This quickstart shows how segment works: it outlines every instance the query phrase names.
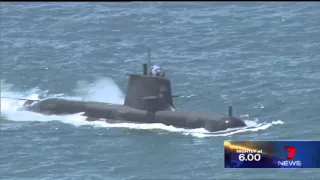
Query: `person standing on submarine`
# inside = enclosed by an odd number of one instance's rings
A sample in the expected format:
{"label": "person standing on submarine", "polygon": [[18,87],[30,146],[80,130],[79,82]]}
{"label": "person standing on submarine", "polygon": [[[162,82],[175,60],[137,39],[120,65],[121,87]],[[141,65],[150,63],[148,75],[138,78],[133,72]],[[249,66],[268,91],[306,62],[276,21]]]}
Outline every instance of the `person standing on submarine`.
{"label": "person standing on submarine", "polygon": [[162,77],[165,76],[165,72],[161,72],[160,68],[161,67],[157,65],[153,65],[151,69],[151,75],[154,76],[158,76]]}

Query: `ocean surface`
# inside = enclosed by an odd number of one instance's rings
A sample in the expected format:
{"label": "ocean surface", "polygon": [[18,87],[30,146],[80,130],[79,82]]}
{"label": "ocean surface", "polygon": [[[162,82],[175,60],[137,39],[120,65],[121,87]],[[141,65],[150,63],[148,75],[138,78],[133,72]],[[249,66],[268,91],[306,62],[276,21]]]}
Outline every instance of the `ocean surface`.
{"label": "ocean surface", "polygon": [[21,98],[40,99],[51,97],[92,100],[116,103],[122,103],[125,95],[127,83],[126,73],[141,73],[141,64],[147,60],[147,48],[151,47],[151,62],[161,67],[171,79],[173,94],[183,95],[174,102],[177,108],[192,111],[212,112],[227,114],[229,104],[233,105],[235,115],[244,119],[248,127],[215,133],[209,133],[203,129],[188,130],[160,124],[110,124],[102,122],[86,122],[84,117],[78,114],[65,116],[47,116],[16,110],[23,105],[23,101],[1,98],[0,161],[0,179],[55,179],[127,179],[320,179],[320,171],[316,169],[287,170],[279,169],[224,169],[223,141],[228,140],[319,140],[320,132],[320,3],[314,2],[155,2],[91,3],[26,3],[1,3],[0,12],[1,54],[1,96]]}

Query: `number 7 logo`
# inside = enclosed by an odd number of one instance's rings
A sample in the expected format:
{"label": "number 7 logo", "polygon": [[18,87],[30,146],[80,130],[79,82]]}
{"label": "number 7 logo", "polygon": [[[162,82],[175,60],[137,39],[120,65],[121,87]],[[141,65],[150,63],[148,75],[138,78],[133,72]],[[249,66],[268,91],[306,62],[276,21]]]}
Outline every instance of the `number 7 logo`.
{"label": "number 7 logo", "polygon": [[296,151],[295,147],[291,146],[284,146],[285,150],[289,152],[288,157],[287,155],[287,160],[289,160],[293,159],[294,155],[295,157]]}

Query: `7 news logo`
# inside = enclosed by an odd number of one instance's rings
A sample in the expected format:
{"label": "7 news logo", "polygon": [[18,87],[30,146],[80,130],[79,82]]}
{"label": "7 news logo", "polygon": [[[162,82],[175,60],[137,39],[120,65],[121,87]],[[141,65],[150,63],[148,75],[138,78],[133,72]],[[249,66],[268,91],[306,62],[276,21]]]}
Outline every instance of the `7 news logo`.
{"label": "7 news logo", "polygon": [[296,153],[296,148],[293,146],[284,146],[284,149],[289,152],[288,153],[286,160],[280,161],[278,161],[278,165],[282,166],[283,167],[301,167],[302,165],[301,161],[294,161],[292,160],[294,157]]}

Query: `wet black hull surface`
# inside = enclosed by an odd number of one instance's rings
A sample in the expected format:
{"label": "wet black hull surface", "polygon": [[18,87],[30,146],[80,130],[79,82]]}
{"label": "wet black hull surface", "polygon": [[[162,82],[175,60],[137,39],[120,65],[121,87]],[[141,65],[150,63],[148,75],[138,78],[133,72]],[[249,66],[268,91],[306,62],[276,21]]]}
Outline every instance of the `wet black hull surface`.
{"label": "wet black hull surface", "polygon": [[161,123],[166,125],[170,125],[178,127],[191,128],[204,128],[211,132],[223,130],[230,128],[240,127],[245,126],[244,122],[234,117],[230,116],[223,117],[216,115],[206,115],[194,112],[172,111],[157,111],[155,112],[137,109],[122,105],[111,104],[99,102],[89,102],[77,101],[61,99],[45,99],[47,100],[40,101],[30,106],[25,107],[26,110],[32,111],[44,114],[71,114],[83,112],[85,113],[83,115],[88,117],[87,120],[92,121],[98,120],[105,119],[110,122],[115,123],[131,122],[138,123]]}

